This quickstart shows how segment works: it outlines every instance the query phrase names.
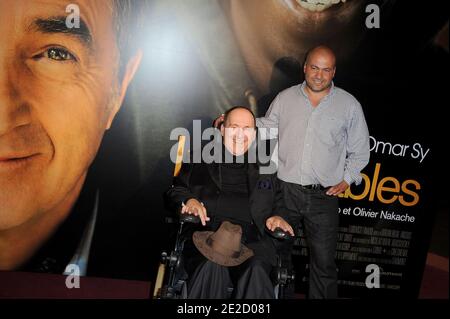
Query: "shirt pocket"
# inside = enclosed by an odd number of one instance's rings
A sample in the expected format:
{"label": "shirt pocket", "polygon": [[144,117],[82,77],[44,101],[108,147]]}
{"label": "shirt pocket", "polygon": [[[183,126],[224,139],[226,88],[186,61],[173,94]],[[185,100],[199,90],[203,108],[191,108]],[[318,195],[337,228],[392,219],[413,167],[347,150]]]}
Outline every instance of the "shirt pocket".
{"label": "shirt pocket", "polygon": [[341,118],[334,116],[323,116],[317,131],[317,134],[320,140],[329,145],[335,145],[339,144],[344,139],[346,130],[345,129],[345,120]]}

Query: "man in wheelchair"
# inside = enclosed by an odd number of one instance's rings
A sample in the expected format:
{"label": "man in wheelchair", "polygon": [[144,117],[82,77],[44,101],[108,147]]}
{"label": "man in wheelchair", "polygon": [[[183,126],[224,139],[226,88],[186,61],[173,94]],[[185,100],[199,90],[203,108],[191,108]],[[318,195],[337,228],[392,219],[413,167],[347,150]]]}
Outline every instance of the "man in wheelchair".
{"label": "man in wheelchair", "polygon": [[[294,237],[294,231],[282,216],[288,216],[275,174],[260,174],[260,164],[249,161],[248,150],[254,143],[256,135],[255,117],[251,111],[244,107],[234,107],[226,113],[221,132],[223,137],[222,154],[222,162],[184,164],[172,187],[167,191],[167,197],[171,207],[185,215],[197,216],[201,222],[184,243],[183,256],[185,269],[188,275],[187,288],[187,298],[274,298],[274,286],[270,277],[271,271],[277,264],[276,240],[268,234],[267,229],[272,231],[278,228]],[[229,287],[233,287],[231,297]]]}

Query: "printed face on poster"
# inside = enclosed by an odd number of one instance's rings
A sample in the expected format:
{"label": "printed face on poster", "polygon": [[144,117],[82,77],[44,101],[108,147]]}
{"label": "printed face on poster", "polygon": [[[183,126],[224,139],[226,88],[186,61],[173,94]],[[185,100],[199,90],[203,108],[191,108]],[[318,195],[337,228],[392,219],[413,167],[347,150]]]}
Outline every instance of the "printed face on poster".
{"label": "printed face on poster", "polygon": [[[443,155],[443,108],[448,77],[438,66],[448,65],[448,37],[442,36],[448,28],[448,17],[439,10],[409,6],[394,0],[365,1],[245,0],[199,0],[95,1],[35,0],[19,1],[4,0],[0,4],[0,151],[0,269],[62,273],[75,259],[86,275],[132,279],[154,280],[161,250],[169,245],[171,227],[163,221],[168,214],[162,194],[170,187],[175,164],[170,155],[181,131],[188,137],[189,149],[207,143],[212,136],[204,133],[216,117],[235,105],[247,106],[258,116],[263,116],[278,93],[305,80],[304,63],[308,51],[318,45],[328,45],[336,54],[336,64],[329,80],[353,95],[361,104],[369,127],[371,159],[362,173],[362,184],[352,186],[340,198],[340,225],[336,258],[339,276],[339,291],[342,296],[417,296],[429,241],[436,201],[442,187]],[[301,233],[296,242],[293,259],[298,275],[297,290],[305,291],[308,268],[307,240]]]}

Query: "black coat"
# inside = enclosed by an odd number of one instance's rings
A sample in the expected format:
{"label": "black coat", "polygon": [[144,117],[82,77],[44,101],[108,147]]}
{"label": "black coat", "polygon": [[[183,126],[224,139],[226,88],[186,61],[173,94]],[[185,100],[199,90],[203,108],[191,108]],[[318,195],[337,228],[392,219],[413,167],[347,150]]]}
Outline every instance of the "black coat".
{"label": "black coat", "polygon": [[[276,261],[276,240],[272,238],[265,230],[265,225],[266,221],[270,216],[279,215],[284,211],[284,204],[276,174],[260,174],[258,164],[248,164],[248,182],[250,194],[250,210],[252,219],[258,230],[261,239],[259,243],[247,245],[258,255],[264,255],[271,264],[275,265]],[[210,212],[216,211],[217,201],[222,188],[221,184],[221,164],[215,163],[208,164],[202,163],[188,164],[184,163],[178,176],[174,178],[174,182],[171,188],[167,192],[167,196],[169,207],[175,211],[179,211],[181,207],[182,202],[186,203],[187,200],[194,198],[202,202],[207,210],[208,216],[213,217]]]}
{"label": "black coat", "polygon": [[58,228],[55,232],[27,262],[18,269],[20,271],[62,274],[75,252],[93,212],[96,192],[99,191],[99,202],[97,216],[89,256],[87,271],[87,276],[136,280],[154,281],[160,260],[162,250],[169,250],[166,245],[169,241],[169,228],[164,222],[164,215],[153,209],[155,204],[148,195],[152,190],[149,183],[137,191],[121,205],[117,205],[112,201],[113,197],[106,189],[99,186],[96,179],[89,173],[79,197],[70,214]]}

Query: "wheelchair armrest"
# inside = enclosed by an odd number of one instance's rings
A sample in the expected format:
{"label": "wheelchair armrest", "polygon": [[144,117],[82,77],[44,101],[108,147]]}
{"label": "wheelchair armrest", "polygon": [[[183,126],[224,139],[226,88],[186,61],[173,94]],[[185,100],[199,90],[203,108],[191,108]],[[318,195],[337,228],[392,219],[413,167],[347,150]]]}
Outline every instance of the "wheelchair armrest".
{"label": "wheelchair armrest", "polygon": [[189,214],[180,214],[180,222],[185,223],[192,223],[196,224],[200,223],[200,218],[197,216]]}
{"label": "wheelchair armrest", "polygon": [[272,237],[283,240],[292,236],[287,232],[283,231],[281,228],[277,227],[272,231],[267,228],[266,229],[266,230]]}

